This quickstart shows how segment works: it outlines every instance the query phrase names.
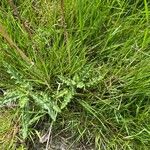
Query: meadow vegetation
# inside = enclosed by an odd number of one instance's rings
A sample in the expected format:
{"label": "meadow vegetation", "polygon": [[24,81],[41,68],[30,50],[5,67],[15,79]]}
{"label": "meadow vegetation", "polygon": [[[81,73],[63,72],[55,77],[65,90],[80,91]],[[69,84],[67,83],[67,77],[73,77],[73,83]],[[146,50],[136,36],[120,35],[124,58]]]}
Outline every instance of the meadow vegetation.
{"label": "meadow vegetation", "polygon": [[[90,150],[89,146],[94,148],[94,150],[150,150],[150,14],[150,2],[147,0],[51,0],[41,0],[37,1],[25,0],[2,0],[0,3],[0,106],[2,109],[0,118],[5,126],[0,127],[0,141],[1,139],[1,133],[6,134],[11,134],[18,148],[23,149],[28,148],[37,149],[37,143],[41,143],[48,149],[51,138],[58,136],[63,136],[70,142],[69,149],[76,144],[83,145]],[[10,133],[12,129],[6,129],[10,124],[9,120],[2,116],[9,113],[11,118],[17,120],[11,126],[14,132]],[[13,141],[9,146],[14,149]]]}

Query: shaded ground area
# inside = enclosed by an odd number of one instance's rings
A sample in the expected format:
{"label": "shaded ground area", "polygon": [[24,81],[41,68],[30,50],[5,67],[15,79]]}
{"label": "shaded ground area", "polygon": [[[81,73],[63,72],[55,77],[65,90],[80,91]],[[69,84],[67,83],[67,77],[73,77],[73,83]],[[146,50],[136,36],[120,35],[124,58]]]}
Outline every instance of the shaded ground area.
{"label": "shaded ground area", "polygon": [[[87,144],[87,145],[83,143],[79,143],[69,142],[71,141],[66,138],[60,137],[62,136],[56,136],[58,137],[52,138],[51,139],[48,150],[93,150],[95,149],[91,146]],[[27,149],[30,150],[38,150],[36,149],[41,150],[45,150],[45,145],[47,144],[43,144],[37,143],[33,146],[34,145],[29,146],[31,147]]]}
{"label": "shaded ground area", "polygon": [[[35,140],[36,141],[29,142],[29,141],[25,144],[21,144],[21,140],[19,138],[19,133],[18,135],[19,129],[19,125],[17,124],[17,120],[15,117],[16,110],[14,109],[2,109],[0,112],[0,150],[8,150],[6,149],[15,150],[45,150],[46,144],[46,142],[41,143],[39,138],[33,140]],[[49,147],[48,145],[48,150],[94,150],[91,145],[85,142],[83,142],[73,141],[71,138],[71,134],[68,138],[62,134],[60,135],[56,134],[58,135],[52,135],[50,138]],[[27,146],[24,146],[25,145]]]}

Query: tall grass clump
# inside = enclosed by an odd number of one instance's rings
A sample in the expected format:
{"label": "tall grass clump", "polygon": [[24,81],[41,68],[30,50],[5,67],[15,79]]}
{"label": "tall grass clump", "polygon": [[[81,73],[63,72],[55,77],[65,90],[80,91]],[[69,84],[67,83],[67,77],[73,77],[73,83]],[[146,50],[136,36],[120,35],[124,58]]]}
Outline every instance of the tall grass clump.
{"label": "tall grass clump", "polygon": [[[54,1],[42,0],[38,1],[23,0],[4,0],[0,2],[0,84],[1,96],[0,106],[12,109],[10,106],[17,107],[19,119],[19,130],[16,134],[20,142],[27,146],[32,146],[35,150],[37,142],[43,143],[46,142],[46,148],[48,149],[50,137],[61,136],[70,139],[69,150],[77,143],[84,146],[89,150],[88,146],[97,150],[145,150],[150,148],[150,64],[149,66],[150,54],[149,48],[150,42],[149,31],[150,27],[149,24],[150,2],[147,0],[121,0],[95,0],[91,1],[87,0],[66,0]],[[38,142],[37,136],[40,140]]]}

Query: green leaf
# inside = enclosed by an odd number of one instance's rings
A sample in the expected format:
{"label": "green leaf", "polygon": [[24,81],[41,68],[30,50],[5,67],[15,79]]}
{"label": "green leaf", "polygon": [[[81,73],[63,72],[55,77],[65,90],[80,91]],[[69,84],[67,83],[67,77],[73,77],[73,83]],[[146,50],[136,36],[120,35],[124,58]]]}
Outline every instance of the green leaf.
{"label": "green leaf", "polygon": [[84,88],[85,86],[86,85],[82,82],[78,82],[77,84],[77,88]]}
{"label": "green leaf", "polygon": [[68,90],[66,95],[64,96],[64,100],[61,105],[61,109],[64,109],[68,104],[71,100],[73,96],[73,95],[72,91]]}
{"label": "green leaf", "polygon": [[62,83],[67,85],[68,86],[72,86],[76,85],[76,82],[73,80],[66,78],[62,76],[58,76],[58,77],[61,81]]}
{"label": "green leaf", "polygon": [[59,113],[61,112],[61,110],[57,104],[54,104],[53,107],[54,110]]}
{"label": "green leaf", "polygon": [[31,119],[29,121],[28,125],[32,125],[38,120],[42,117],[43,117],[43,113],[42,115],[36,114],[36,116],[35,116]]}
{"label": "green leaf", "polygon": [[19,99],[19,104],[20,108],[22,108],[26,107],[29,100],[30,99],[26,96],[24,96]]}
{"label": "green leaf", "polygon": [[56,100],[57,99],[59,98],[62,97],[68,93],[68,90],[66,89],[64,89],[60,91],[55,95]]}
{"label": "green leaf", "polygon": [[52,99],[46,94],[45,93],[37,94],[32,93],[31,95],[34,100],[35,100],[36,104],[40,106],[41,108],[42,109],[46,111],[52,119],[53,120],[55,121],[57,116],[57,111],[55,111],[59,109],[56,107],[58,106],[54,107],[55,105],[56,104],[52,103]]}

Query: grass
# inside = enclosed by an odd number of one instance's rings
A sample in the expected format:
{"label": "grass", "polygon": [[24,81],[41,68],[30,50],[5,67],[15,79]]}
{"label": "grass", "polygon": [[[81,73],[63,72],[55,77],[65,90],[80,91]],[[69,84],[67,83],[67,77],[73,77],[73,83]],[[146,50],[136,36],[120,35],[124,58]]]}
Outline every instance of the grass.
{"label": "grass", "polygon": [[[16,135],[19,143],[23,141],[24,145],[34,147],[38,137],[48,143],[43,145],[48,148],[50,135],[54,136],[58,135],[70,137],[71,141],[70,148],[77,143],[81,143],[86,146],[91,145],[96,149],[101,150],[138,150],[145,150],[150,148],[150,90],[150,67],[149,62],[150,54],[149,49],[150,41],[149,34],[150,4],[148,0],[138,0],[130,1],[120,0],[104,1],[96,0],[92,1],[86,0],[76,0],[72,1],[68,0],[55,1],[41,0],[37,2],[28,0],[10,1],[3,0],[0,4],[0,78],[0,83],[1,97],[0,106],[9,108],[10,106],[17,108],[17,114],[20,128]],[[47,139],[43,139],[42,135],[46,135]]]}
{"label": "grass", "polygon": [[[1,109],[0,114],[1,112],[0,121],[0,125],[1,123],[0,130],[0,149],[16,149],[17,138],[16,135],[18,131],[18,126],[17,121],[15,117],[16,117],[16,111],[18,110],[13,109],[15,110],[9,110]],[[20,149],[21,147],[22,146],[23,148],[23,145],[20,144]],[[17,149],[19,150],[19,148]]]}

